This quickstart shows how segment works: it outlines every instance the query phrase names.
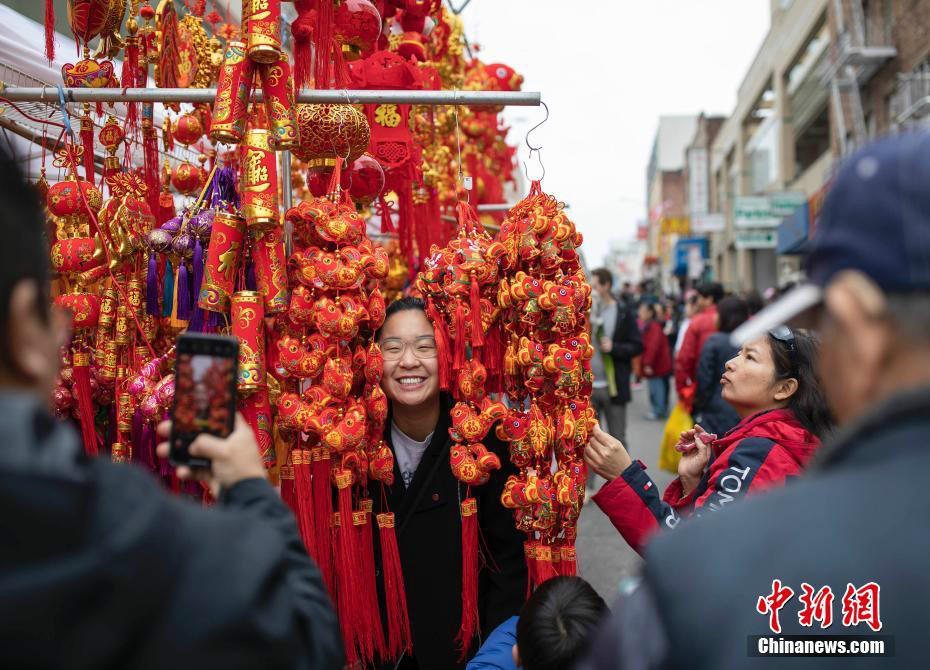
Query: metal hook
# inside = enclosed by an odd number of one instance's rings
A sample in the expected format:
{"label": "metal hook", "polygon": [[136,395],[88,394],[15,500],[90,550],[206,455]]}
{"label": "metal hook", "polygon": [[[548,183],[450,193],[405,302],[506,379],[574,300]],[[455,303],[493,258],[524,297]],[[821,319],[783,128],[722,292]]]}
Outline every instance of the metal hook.
{"label": "metal hook", "polygon": [[541,159],[541,153],[539,148],[530,147],[530,151],[527,159],[532,159],[533,154],[535,153],[543,174],[538,179],[530,178],[527,166],[527,161],[523,161],[524,171],[528,180],[532,182],[537,181],[542,181],[546,172],[544,165]]}
{"label": "metal hook", "polygon": [[531,153],[534,151],[539,151],[542,147],[542,145],[535,147],[529,143],[529,138],[530,134],[544,124],[548,120],[550,112],[548,107],[545,102],[541,101],[540,102],[546,113],[545,118],[534,126],[526,133],[525,142]]}

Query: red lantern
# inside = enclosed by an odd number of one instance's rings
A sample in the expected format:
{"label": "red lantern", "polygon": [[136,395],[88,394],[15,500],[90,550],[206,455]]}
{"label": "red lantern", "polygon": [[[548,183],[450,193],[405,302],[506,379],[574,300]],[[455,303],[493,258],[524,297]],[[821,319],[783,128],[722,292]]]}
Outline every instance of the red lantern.
{"label": "red lantern", "polygon": [[202,170],[188,161],[184,162],[176,166],[172,172],[171,182],[175,189],[179,192],[185,195],[193,195],[202,185],[205,177]]}
{"label": "red lantern", "polygon": [[189,146],[198,141],[203,135],[203,126],[198,115],[187,113],[178,118],[174,126],[173,133],[173,137],[182,144]]}
{"label": "red lantern", "polygon": [[348,188],[350,196],[357,201],[366,206],[381,194],[385,184],[385,177],[383,169],[378,161],[367,152],[353,162],[347,173],[342,173],[343,188]]}
{"label": "red lantern", "polygon": [[54,301],[56,305],[69,311],[72,317],[72,324],[75,329],[96,328],[100,313],[101,301],[100,297],[90,293],[77,293],[58,296]]}
{"label": "red lantern", "polygon": [[292,151],[296,157],[308,163],[312,169],[328,166],[333,167],[337,157],[353,161],[368,149],[371,134],[368,122],[364,115],[349,104],[303,104],[296,107],[297,120],[299,131],[299,145]]}
{"label": "red lantern", "polygon": [[347,56],[350,61],[359,57],[364,52],[371,52],[381,33],[382,25],[381,17],[374,5],[368,0],[344,0],[335,11],[334,26],[337,40],[343,44],[348,50]]}
{"label": "red lantern", "polygon": [[[86,198],[87,204],[94,213],[98,212],[102,204],[102,196],[100,192],[91,182],[83,180],[67,180],[55,184],[49,188],[46,201],[50,212],[54,215],[60,217],[70,216],[87,213],[84,204]],[[83,192],[83,199],[80,193]]]}

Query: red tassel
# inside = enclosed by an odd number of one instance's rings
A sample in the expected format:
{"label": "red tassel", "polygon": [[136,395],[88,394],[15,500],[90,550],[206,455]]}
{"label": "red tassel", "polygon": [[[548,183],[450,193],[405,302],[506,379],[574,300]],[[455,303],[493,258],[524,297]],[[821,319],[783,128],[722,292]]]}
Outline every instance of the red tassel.
{"label": "red tassel", "polygon": [[484,345],[484,338],[483,327],[480,308],[480,290],[479,283],[473,272],[470,275],[470,311],[472,331],[471,344],[473,349]]}
{"label": "red tassel", "polygon": [[403,577],[395,531],[395,518],[393,512],[377,515],[380,539],[383,577],[388,627],[387,658],[392,660],[412,651],[411,635]]}
{"label": "red tassel", "polygon": [[396,232],[391,215],[390,205],[386,200],[383,195],[379,195],[379,199],[381,222],[381,234],[388,234]]}
{"label": "red tassel", "polygon": [[449,366],[449,346],[448,335],[444,322],[438,313],[434,303],[430,300],[427,306],[427,314],[433,325],[437,348],[437,355],[440,390],[449,390],[451,382],[451,372]]}
{"label": "red tassel", "polygon": [[546,581],[559,575],[553,567],[552,548],[541,542],[537,544],[535,552],[536,558],[536,585],[537,587]]}
{"label": "red tassel", "polygon": [[45,18],[44,22],[45,32],[45,53],[47,61],[51,65],[55,57],[55,23],[54,0],[45,0]]}
{"label": "red tassel", "polygon": [[357,533],[357,542],[361,582],[361,613],[364,624],[363,633],[363,661],[366,665],[373,664],[376,658],[385,658],[386,647],[379,608],[374,562],[372,527],[372,513],[373,505],[371,499],[364,499],[359,502],[360,511],[354,513],[353,519]]}
{"label": "red tassel", "polygon": [[460,628],[454,642],[460,647],[460,661],[464,661],[467,656],[478,627],[477,593],[478,583],[478,539],[477,504],[475,498],[467,498],[461,503],[462,525],[462,616]]}
{"label": "red tassel", "polygon": [[296,499],[298,526],[308,552],[318,564],[313,511],[313,505],[311,483],[311,454],[309,450],[303,449],[298,449],[292,452],[293,466],[293,474]]}
{"label": "red tassel", "polygon": [[536,575],[536,540],[526,540],[524,543],[524,553],[527,570],[527,583],[526,598],[528,599],[532,593],[533,587],[537,580]]}
{"label": "red tassel", "polygon": [[279,472],[280,486],[280,493],[282,500],[291,510],[295,517],[299,521],[297,495],[295,485],[295,477],[293,460],[293,456],[288,456],[288,465],[282,465]]}
{"label": "red tassel", "polygon": [[335,597],[335,591],[333,577],[333,549],[332,545],[333,531],[330,521],[332,517],[332,501],[330,479],[330,453],[328,448],[315,448],[311,450],[312,464],[312,492],[316,535],[317,563],[331,596]]}
{"label": "red tassel", "polygon": [[316,0],[316,25],[313,38],[314,54],[314,76],[316,89],[326,89],[330,87],[331,81],[331,62],[334,43],[333,25],[334,21],[334,3],[330,0]]}
{"label": "red tassel", "polygon": [[95,183],[94,152],[94,126],[86,105],[84,114],[80,119],[80,139],[84,150],[83,157],[85,172],[85,179],[91,183]]}
{"label": "red tassel", "polygon": [[331,200],[338,203],[340,201],[341,193],[341,185],[342,161],[341,157],[337,157],[330,179],[328,186],[328,193]]}
{"label": "red tassel", "polygon": [[360,612],[360,581],[358,563],[358,551],[355,541],[352,504],[352,472],[347,470],[337,470],[334,474],[335,483],[338,490],[338,513],[339,523],[336,529],[336,548],[337,552],[336,573],[336,594],[337,610],[347,661],[350,666],[359,661],[359,656],[356,644],[360,634],[359,618]]}
{"label": "red tassel", "polygon": [[311,42],[314,31],[316,13],[312,8],[312,0],[296,0],[295,5],[298,17],[291,25],[291,31],[294,38],[294,81],[298,93],[300,89],[309,87],[312,81],[312,51]]}
{"label": "red tassel", "polygon": [[574,544],[562,546],[560,550],[561,558],[561,567],[560,574],[564,576],[577,576],[577,565],[576,550]]}
{"label": "red tassel", "polygon": [[90,384],[90,363],[91,355],[83,352],[75,352],[73,356],[73,371],[74,389],[78,405],[79,419],[86,454],[93,456],[98,456],[98,441],[94,423],[94,415],[92,394]]}
{"label": "red tassel", "polygon": [[465,335],[465,324],[464,307],[459,301],[456,305],[454,313],[454,326],[455,330],[454,347],[454,365],[455,369],[459,369],[464,365],[466,360],[465,349],[466,336]]}
{"label": "red tassel", "polygon": [[[137,37],[129,37],[126,41],[125,50],[121,73],[121,85],[123,89],[136,87],[139,80],[139,49]],[[138,103],[130,102],[127,106],[127,112],[124,127],[125,138],[135,137],[138,124],[138,113],[137,109]],[[129,150],[127,141],[127,151]]]}

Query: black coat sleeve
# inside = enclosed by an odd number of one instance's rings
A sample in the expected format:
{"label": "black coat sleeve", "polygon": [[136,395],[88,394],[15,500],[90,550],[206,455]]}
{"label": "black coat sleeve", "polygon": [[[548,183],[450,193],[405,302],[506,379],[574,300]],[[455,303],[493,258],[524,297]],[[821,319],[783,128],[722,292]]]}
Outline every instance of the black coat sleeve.
{"label": "black coat sleeve", "polygon": [[641,334],[635,320],[627,309],[618,305],[620,312],[614,332],[613,345],[611,355],[616,359],[628,362],[643,352],[643,346]]}
{"label": "black coat sleeve", "polygon": [[165,596],[167,603],[156,642],[162,659],[175,655],[181,665],[236,668],[254,667],[335,670],[343,667],[344,661],[337,621],[319,572],[305,551],[292,514],[268,482],[260,479],[244,480],[223,493],[218,509],[205,510],[171,501],[175,541],[183,553],[173,593]]}
{"label": "black coat sleeve", "polygon": [[485,553],[485,566],[481,574],[480,583],[481,593],[479,598],[482,633],[484,638],[501,623],[512,616],[518,615],[525,600],[527,585],[527,574],[523,548],[524,535],[515,528],[512,512],[501,504],[501,496],[508,476],[517,474],[517,470],[510,461],[506,446],[491,434],[484,442],[487,448],[497,454],[503,467],[492,473],[488,482],[479,489],[479,504],[480,526],[483,542],[479,538],[479,545]]}

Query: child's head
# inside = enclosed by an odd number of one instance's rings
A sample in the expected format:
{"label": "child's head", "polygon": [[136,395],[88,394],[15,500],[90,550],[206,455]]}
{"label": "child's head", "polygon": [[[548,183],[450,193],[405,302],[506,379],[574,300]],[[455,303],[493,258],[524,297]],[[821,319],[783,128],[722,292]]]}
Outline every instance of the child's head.
{"label": "child's head", "polygon": [[608,610],[604,601],[586,581],[578,577],[563,576],[550,579],[539,586],[523,607],[517,625],[517,644],[514,648],[515,663],[527,670],[558,670],[571,668],[586,649],[590,636]]}

